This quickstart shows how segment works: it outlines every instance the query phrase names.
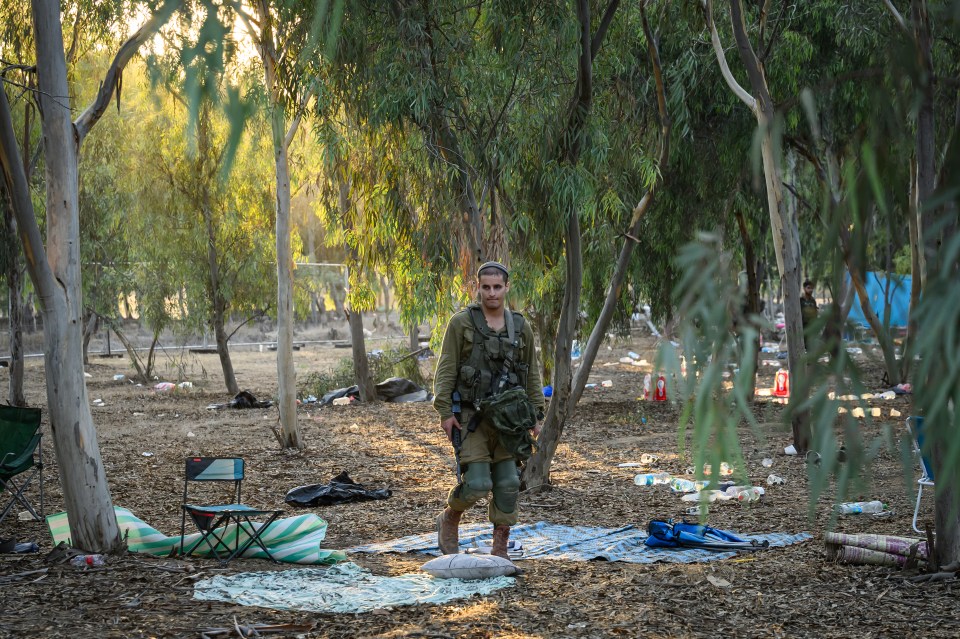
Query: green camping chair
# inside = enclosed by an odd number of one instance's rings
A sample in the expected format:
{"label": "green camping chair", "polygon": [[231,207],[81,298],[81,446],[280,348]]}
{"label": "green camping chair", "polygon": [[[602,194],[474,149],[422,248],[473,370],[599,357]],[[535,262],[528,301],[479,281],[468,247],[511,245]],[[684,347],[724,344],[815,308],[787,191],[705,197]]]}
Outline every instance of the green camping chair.
{"label": "green camping chair", "polygon": [[[41,417],[41,409],[0,406],[0,498],[5,499],[7,492],[11,494],[10,501],[5,504],[0,515],[1,522],[13,508],[18,503],[37,520],[42,520],[44,508],[43,495],[41,437],[40,425]],[[39,514],[24,494],[32,479],[39,474],[40,510]]]}

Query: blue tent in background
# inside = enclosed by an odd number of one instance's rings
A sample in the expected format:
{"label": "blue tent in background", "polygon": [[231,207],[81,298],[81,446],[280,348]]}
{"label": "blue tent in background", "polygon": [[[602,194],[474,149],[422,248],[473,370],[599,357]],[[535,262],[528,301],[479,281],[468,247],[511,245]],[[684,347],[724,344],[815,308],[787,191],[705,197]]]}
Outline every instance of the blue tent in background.
{"label": "blue tent in background", "polygon": [[[868,272],[866,276],[865,286],[868,294],[870,305],[883,324],[887,322],[885,315],[885,292],[888,297],[889,303],[889,327],[905,327],[908,323],[912,277],[893,274],[888,277],[885,272]],[[855,299],[849,314],[849,320],[860,325],[867,325],[860,303],[860,299]],[[850,285],[849,272],[846,277],[847,284]]]}

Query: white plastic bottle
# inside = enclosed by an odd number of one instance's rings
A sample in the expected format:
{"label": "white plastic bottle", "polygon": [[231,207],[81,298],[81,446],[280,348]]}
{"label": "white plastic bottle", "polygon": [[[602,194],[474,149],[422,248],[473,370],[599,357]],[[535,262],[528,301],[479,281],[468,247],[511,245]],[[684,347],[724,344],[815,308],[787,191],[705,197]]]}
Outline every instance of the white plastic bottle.
{"label": "white plastic bottle", "polygon": [[697,491],[697,486],[694,481],[682,478],[673,478],[670,482],[671,491],[687,493]]}
{"label": "white plastic bottle", "polygon": [[635,484],[642,486],[646,486],[658,484],[666,484],[670,482],[672,476],[668,473],[663,472],[659,473],[648,473],[636,475],[634,479]]}
{"label": "white plastic bottle", "polygon": [[845,503],[837,505],[836,510],[842,514],[855,514],[866,513],[868,514],[879,513],[883,511],[883,503],[877,500],[866,502],[857,502]]}
{"label": "white plastic bottle", "polygon": [[737,493],[737,499],[742,502],[748,502],[757,501],[761,499],[765,492],[762,487],[751,487]]}
{"label": "white plastic bottle", "polygon": [[94,567],[103,566],[105,562],[102,554],[85,554],[83,555],[76,555],[70,559],[70,564],[76,567]]}

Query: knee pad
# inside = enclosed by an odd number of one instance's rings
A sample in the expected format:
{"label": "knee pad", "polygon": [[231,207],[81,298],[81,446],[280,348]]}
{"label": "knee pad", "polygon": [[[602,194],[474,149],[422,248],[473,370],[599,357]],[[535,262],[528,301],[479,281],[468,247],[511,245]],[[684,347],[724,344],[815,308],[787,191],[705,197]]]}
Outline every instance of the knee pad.
{"label": "knee pad", "polygon": [[464,475],[460,494],[461,498],[469,502],[473,503],[486,496],[494,485],[491,479],[491,468],[489,463],[485,462],[475,462],[468,465]]}
{"label": "knee pad", "polygon": [[515,460],[509,459],[494,464],[492,469],[493,489],[493,499],[498,509],[504,513],[512,513],[516,511],[520,482],[520,478]]}

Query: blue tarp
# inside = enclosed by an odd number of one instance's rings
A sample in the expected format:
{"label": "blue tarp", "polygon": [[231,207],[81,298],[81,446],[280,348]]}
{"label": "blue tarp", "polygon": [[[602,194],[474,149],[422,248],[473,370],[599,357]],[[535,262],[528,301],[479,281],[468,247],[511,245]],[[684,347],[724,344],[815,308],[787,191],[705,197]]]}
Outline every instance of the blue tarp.
{"label": "blue tarp", "polygon": [[[911,276],[898,275],[894,274],[889,276],[889,291],[887,291],[888,283],[887,275],[883,272],[868,272],[865,283],[869,299],[870,305],[882,323],[886,324],[885,309],[885,292],[888,297],[890,308],[889,327],[905,327],[908,323],[908,319],[912,281]],[[858,298],[854,301],[849,314],[849,321],[865,326],[867,324]],[[847,280],[848,286],[850,281],[848,273]]]}

